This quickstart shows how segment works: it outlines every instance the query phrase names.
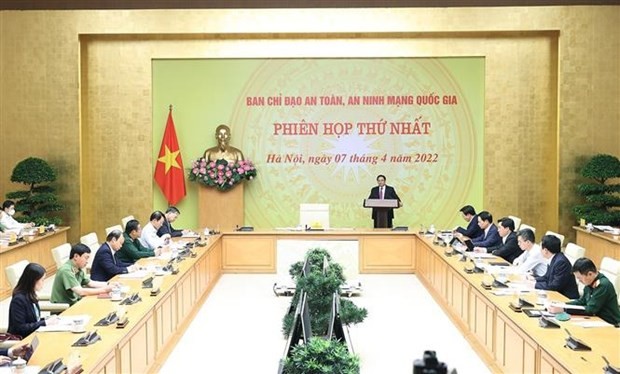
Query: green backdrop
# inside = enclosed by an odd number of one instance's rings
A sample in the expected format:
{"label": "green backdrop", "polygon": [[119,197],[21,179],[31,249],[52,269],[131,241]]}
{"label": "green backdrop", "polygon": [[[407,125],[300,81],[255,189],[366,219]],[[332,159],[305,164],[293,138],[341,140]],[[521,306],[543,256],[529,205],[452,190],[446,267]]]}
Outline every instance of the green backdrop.
{"label": "green backdrop", "polygon": [[[439,228],[449,228],[462,223],[457,210],[466,203],[481,208],[483,198],[484,59],[480,57],[452,58],[319,59],[241,59],[153,60],[153,158],[158,157],[169,105],[173,105],[173,116],[185,169],[208,148],[215,145],[214,130],[220,124],[227,124],[232,130],[232,144],[257,166],[258,177],[245,185],[245,224],[261,228],[297,226],[299,203],[329,203],[331,227],[373,227],[369,211],[361,206],[379,174],[387,175],[387,184],[395,187],[405,206],[395,212],[394,224],[401,226],[434,225]],[[186,180],[188,195],[178,206],[182,213],[177,224],[181,227],[197,227],[197,188],[206,188]],[[163,210],[167,204],[158,187],[154,185],[153,206]]]}

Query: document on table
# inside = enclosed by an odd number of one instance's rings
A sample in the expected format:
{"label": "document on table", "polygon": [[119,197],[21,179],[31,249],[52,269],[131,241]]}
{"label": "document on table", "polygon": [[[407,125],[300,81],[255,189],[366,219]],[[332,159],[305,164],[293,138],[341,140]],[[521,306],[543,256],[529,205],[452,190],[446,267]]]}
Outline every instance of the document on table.
{"label": "document on table", "polygon": [[[40,366],[31,365],[27,365],[25,369],[25,370],[24,374],[37,374],[40,372],[41,368]],[[9,366],[3,366],[1,367],[0,368],[0,374],[12,374],[16,372]]]}
{"label": "document on table", "polygon": [[574,305],[558,302],[551,302],[551,305],[555,307],[560,307],[566,309],[585,310],[585,306],[578,305]]}
{"label": "document on table", "polygon": [[522,281],[515,281],[508,283],[508,285],[511,289],[521,292],[526,292],[533,291],[534,287],[531,283]]}
{"label": "document on table", "polygon": [[46,326],[42,326],[37,329],[38,332],[57,332],[72,331],[74,326],[77,321],[84,325],[88,324],[92,316],[83,314],[85,315],[62,316],[58,316],[59,320],[57,324]]}
{"label": "document on table", "polygon": [[579,326],[585,328],[607,327],[611,327],[612,325],[606,322],[601,320],[595,321],[584,320],[580,320],[572,323],[574,325]]}
{"label": "document on table", "polygon": [[504,289],[496,289],[490,292],[494,295],[499,296],[505,296],[521,294],[519,290],[511,289],[502,288]]}
{"label": "document on table", "polygon": [[119,278],[128,279],[140,279],[144,278],[150,274],[147,270],[140,270],[133,272],[119,275]]}
{"label": "document on table", "polygon": [[189,233],[184,233],[182,234],[182,238],[198,238],[201,236],[197,233],[193,232],[187,232]]}
{"label": "document on table", "polygon": [[474,259],[479,258],[495,258],[496,256],[490,253],[478,252],[467,252],[467,256]]}
{"label": "document on table", "polygon": [[614,227],[607,225],[594,225],[593,227],[601,231],[611,231],[615,228]]}

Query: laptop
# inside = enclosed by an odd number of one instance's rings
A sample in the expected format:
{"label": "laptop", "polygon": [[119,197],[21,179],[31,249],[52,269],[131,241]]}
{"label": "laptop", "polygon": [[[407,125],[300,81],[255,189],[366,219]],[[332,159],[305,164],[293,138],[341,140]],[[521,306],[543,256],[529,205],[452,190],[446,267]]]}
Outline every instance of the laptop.
{"label": "laptop", "polygon": [[455,236],[449,243],[450,247],[454,250],[452,251],[460,253],[464,252],[465,248],[464,244],[457,238]]}
{"label": "laptop", "polygon": [[450,246],[455,250],[459,252],[463,252],[463,247],[467,247],[467,251],[473,251],[474,247],[474,246],[471,240],[467,240],[463,241],[455,237],[450,242]]}
{"label": "laptop", "polygon": [[35,336],[33,340],[31,341],[30,345],[30,349],[27,350],[25,356],[24,354],[24,359],[27,363],[28,362],[34,353],[37,348],[39,344],[39,341],[38,336]]}

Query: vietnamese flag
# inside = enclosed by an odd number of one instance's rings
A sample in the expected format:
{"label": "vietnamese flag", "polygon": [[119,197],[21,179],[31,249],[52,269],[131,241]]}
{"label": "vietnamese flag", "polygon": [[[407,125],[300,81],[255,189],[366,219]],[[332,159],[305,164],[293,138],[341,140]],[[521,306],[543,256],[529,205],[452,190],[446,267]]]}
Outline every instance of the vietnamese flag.
{"label": "vietnamese flag", "polygon": [[177,137],[172,116],[172,105],[171,105],[156,165],[154,174],[154,178],[170,205],[176,205],[181,199],[185,197],[186,193],[183,164]]}

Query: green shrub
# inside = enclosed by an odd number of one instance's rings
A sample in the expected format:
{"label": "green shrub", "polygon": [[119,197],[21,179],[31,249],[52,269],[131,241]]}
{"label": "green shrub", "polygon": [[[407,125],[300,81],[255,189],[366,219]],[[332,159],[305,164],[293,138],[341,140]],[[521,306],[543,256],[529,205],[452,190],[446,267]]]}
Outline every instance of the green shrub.
{"label": "green shrub", "polygon": [[592,179],[597,183],[582,183],[577,186],[577,190],[587,202],[573,207],[573,212],[578,219],[584,218],[586,222],[601,225],[620,225],[620,198],[618,194],[620,191],[620,184],[607,184],[608,180],[620,177],[620,161],[616,156],[599,154],[592,157],[584,166],[581,170],[581,176]]}
{"label": "green shrub", "polygon": [[63,206],[58,201],[54,188],[47,185],[40,185],[43,183],[54,182],[56,179],[56,173],[47,162],[39,158],[35,158],[31,157],[21,161],[14,167],[11,177],[11,182],[25,184],[29,189],[6,193],[6,197],[11,200],[15,200],[15,207],[16,211],[21,213],[16,219],[22,222],[33,222],[37,225],[61,224],[61,220],[59,217],[50,215],[50,213],[62,210]]}
{"label": "green shrub", "polygon": [[[291,265],[289,273],[296,281],[296,291],[291,302],[290,312],[284,316],[282,324],[282,332],[285,337],[289,335],[292,325],[294,312],[302,290],[306,292],[313,334],[320,336],[326,335],[332,307],[332,300],[334,292],[339,292],[339,287],[345,283],[342,266],[331,262],[331,257],[325,249],[319,248],[309,249],[306,255],[311,266],[307,277],[301,277],[304,262],[300,261]],[[356,306],[352,301],[340,298],[340,312],[342,322],[347,325],[361,323],[367,315],[367,310]],[[329,264],[325,276],[323,272],[323,259],[325,255]]]}
{"label": "green shrub", "polygon": [[297,346],[293,348],[291,356],[285,360],[284,373],[289,374],[356,374],[360,372],[359,357],[350,353],[344,344],[335,340],[318,338],[313,338],[306,344]]}

